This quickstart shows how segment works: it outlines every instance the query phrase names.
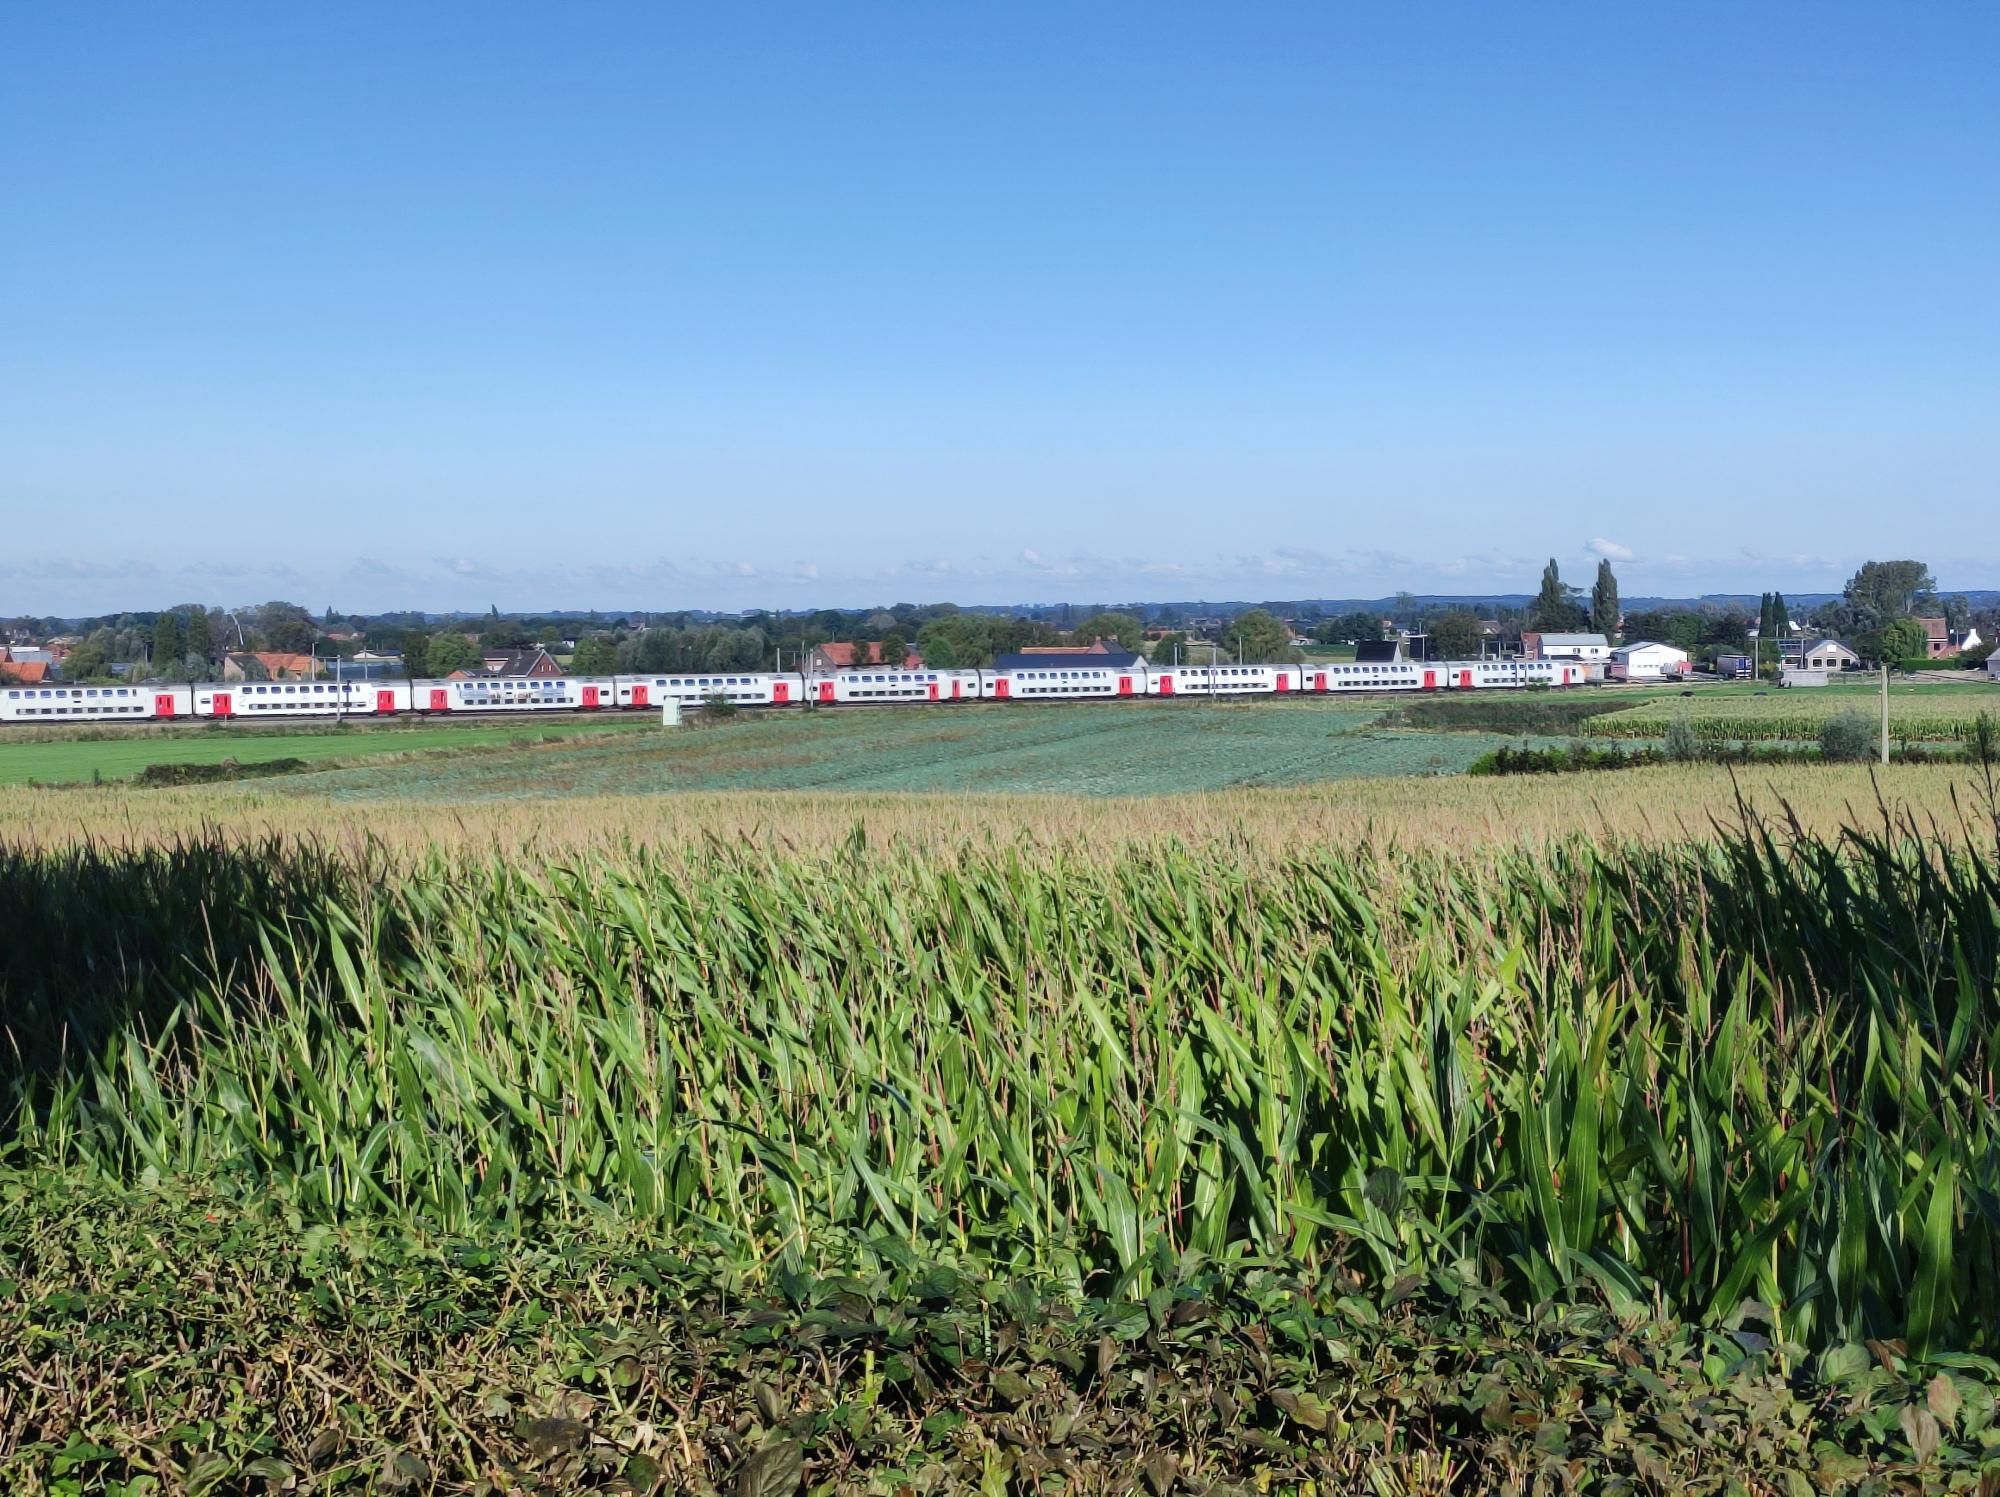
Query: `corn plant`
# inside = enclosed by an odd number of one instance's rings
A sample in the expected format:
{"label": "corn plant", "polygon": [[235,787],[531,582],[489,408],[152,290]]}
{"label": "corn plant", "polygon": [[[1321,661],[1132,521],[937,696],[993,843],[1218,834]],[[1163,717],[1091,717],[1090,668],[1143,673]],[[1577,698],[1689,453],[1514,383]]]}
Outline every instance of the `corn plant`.
{"label": "corn plant", "polygon": [[0,914],[17,939],[2,954],[12,1155],[118,1179],[194,1176],[288,1199],[305,1219],[399,1218],[490,1231],[614,1215],[725,1249],[753,1273],[897,1261],[1053,1276],[1091,1294],[1144,1296],[1171,1264],[1265,1260],[1375,1284],[1427,1273],[1527,1306],[1567,1297],[1718,1322],[1754,1299],[1804,1346],[1902,1336],[1915,1351],[1990,1349],[2000,1317],[2000,1113],[1995,1103],[2000,897],[1993,852],[1897,823],[1828,839],[1794,823],[1749,821],[1712,840],[1654,845],[1577,842],[1477,855],[1308,847],[1264,859],[1223,843],[1138,845],[1112,855],[1033,846],[872,847],[862,835],[821,854],[750,843],[400,857],[290,843],[0,851]]}

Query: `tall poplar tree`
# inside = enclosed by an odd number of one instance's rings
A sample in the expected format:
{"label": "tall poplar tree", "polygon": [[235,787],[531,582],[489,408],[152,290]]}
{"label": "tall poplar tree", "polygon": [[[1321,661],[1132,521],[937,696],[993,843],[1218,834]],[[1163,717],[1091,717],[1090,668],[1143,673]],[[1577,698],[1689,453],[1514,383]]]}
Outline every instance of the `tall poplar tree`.
{"label": "tall poplar tree", "polygon": [[178,612],[168,611],[160,614],[154,625],[151,647],[151,670],[156,675],[181,669],[187,651],[185,634]]}
{"label": "tall poplar tree", "polygon": [[185,648],[188,656],[197,656],[206,661],[212,661],[214,657],[212,634],[209,617],[206,609],[198,605],[189,611],[185,633]]}
{"label": "tall poplar tree", "polygon": [[1616,638],[1621,613],[1618,584],[1608,558],[1601,558],[1599,564],[1596,580],[1592,590],[1590,616],[1592,629],[1610,641]]}
{"label": "tall poplar tree", "polygon": [[1530,609],[1530,616],[1534,629],[1545,632],[1563,632],[1577,627],[1581,610],[1572,598],[1569,590],[1562,582],[1557,561],[1551,557],[1544,571],[1540,590]]}

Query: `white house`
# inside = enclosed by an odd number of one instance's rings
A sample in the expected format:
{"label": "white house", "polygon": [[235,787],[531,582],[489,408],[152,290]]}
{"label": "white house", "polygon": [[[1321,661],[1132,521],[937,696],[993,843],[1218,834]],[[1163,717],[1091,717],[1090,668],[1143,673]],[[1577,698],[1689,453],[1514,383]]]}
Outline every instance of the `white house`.
{"label": "white house", "polygon": [[1857,653],[1834,639],[1822,637],[1810,643],[1803,652],[1802,662],[1805,668],[1814,670],[1835,671],[1859,668],[1861,662]]}
{"label": "white house", "polygon": [[1522,636],[1524,656],[1529,659],[1555,660],[1563,659],[1602,663],[1610,658],[1612,649],[1606,636],[1600,633],[1543,633],[1525,630]]}
{"label": "white house", "polygon": [[1629,680],[1652,680],[1687,674],[1690,662],[1687,653],[1671,645],[1648,641],[1632,642],[1611,651],[1608,673],[1611,678]]}
{"label": "white house", "polygon": [[1993,655],[1988,656],[1987,665],[1990,677],[1996,681],[2000,681],[2000,651],[1996,651]]}

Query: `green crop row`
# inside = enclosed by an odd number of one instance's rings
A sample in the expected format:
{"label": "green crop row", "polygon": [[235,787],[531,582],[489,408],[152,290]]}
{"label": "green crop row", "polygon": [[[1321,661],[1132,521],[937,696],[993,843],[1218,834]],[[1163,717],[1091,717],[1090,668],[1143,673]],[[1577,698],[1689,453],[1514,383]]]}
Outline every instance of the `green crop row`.
{"label": "green crop row", "polygon": [[1809,1348],[1900,1337],[1912,1356],[1992,1349],[2000,1316],[2000,1109],[1995,1108],[2000,892],[1994,861],[1902,834],[1834,843],[1751,828],[1714,846],[1594,846],[1472,858],[1319,850],[1254,864],[1223,847],[1086,857],[1058,852],[847,850],[816,857],[722,847],[561,854],[543,862],[439,854],[413,865],[286,844],[0,852],[7,1155],[113,1181],[201,1178],[252,1199],[278,1193],[308,1221],[404,1220],[447,1230],[511,1230],[614,1216],[729,1255],[748,1276],[908,1260],[1027,1275],[1112,1299],[1150,1294],[1167,1263],[1261,1260],[1376,1287],[1441,1273],[1519,1309],[1560,1298],[1717,1324],[1749,1299],[1768,1306],[1780,1338]]}
{"label": "green crop row", "polygon": [[[1623,711],[1592,717],[1577,728],[1584,735],[1621,738],[1662,737],[1675,719],[1684,718],[1702,742],[1722,742],[1817,739],[1828,718],[1842,711],[1858,711],[1879,722],[1879,704],[1863,693],[1816,694],[1812,689],[1799,689],[1769,698],[1696,698],[1654,700]],[[1928,700],[1903,694],[1892,699],[1890,723],[1891,740],[1902,742],[1956,742],[1972,739],[1981,709],[2000,716],[2000,692],[1989,703],[1962,694]]]}

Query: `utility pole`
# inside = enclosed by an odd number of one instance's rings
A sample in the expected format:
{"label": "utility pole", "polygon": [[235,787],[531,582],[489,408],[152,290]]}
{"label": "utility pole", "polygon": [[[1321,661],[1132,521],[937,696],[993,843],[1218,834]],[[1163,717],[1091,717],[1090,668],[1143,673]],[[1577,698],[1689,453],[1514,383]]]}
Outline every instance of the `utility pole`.
{"label": "utility pole", "polygon": [[1881,713],[1880,762],[1884,767],[1890,763],[1889,736],[1889,669],[1886,659],[1881,664]]}

